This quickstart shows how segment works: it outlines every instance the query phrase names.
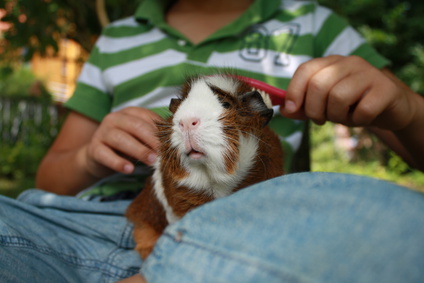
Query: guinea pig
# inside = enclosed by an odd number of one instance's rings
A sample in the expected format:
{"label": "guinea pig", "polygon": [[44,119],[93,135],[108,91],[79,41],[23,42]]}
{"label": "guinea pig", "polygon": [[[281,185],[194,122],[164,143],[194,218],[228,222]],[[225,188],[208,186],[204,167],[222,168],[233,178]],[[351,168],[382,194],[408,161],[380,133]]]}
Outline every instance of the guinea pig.
{"label": "guinea pig", "polygon": [[168,224],[173,223],[181,218],[189,211],[205,203],[228,195],[248,186],[283,174],[283,152],[279,138],[267,125],[273,115],[273,110],[265,97],[248,85],[234,77],[222,74],[213,76],[196,77],[188,79],[181,89],[179,97],[171,100],[169,108],[173,115],[168,118],[157,122],[157,135],[160,141],[157,160],[154,166],[154,172],[144,188],[129,206],[126,214],[129,220],[134,223],[134,236],[136,247],[142,258],[146,258],[150,253],[156,241]]}

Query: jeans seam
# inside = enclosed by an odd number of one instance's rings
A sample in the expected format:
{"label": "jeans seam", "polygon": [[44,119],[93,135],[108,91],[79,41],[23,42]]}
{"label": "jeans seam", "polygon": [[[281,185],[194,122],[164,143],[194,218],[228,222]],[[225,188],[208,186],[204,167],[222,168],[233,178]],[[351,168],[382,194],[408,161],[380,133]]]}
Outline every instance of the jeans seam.
{"label": "jeans seam", "polygon": [[128,220],[124,228],[119,241],[119,247],[126,249],[134,249],[135,247],[133,240],[132,233],[133,235],[133,226]]}
{"label": "jeans seam", "polygon": [[[107,262],[94,259],[84,259],[77,257],[73,255],[69,255],[62,253],[50,248],[37,245],[30,241],[24,238],[15,236],[8,236],[0,235],[0,245],[3,246],[19,248],[26,248],[31,249],[40,253],[46,254],[62,260],[67,263],[84,269],[100,271],[103,275],[111,277],[118,278],[126,277],[138,272],[138,270],[124,269],[120,267]],[[112,269],[116,269],[116,271],[109,270]]]}
{"label": "jeans seam", "polygon": [[[183,237],[173,235],[168,232],[166,232],[162,235],[168,238],[173,242],[177,244],[184,244],[206,251],[216,255],[222,258],[231,260],[235,260],[241,264],[254,267],[260,268],[265,270],[274,276],[281,279],[283,277],[285,281],[283,282],[303,282],[316,282],[313,279],[305,276],[294,275],[284,267],[280,268],[284,270],[277,270],[259,262],[255,261],[249,261],[246,257],[238,256],[232,253],[226,253],[213,248],[214,247],[207,246],[188,240]],[[154,249],[152,254],[156,254]]]}

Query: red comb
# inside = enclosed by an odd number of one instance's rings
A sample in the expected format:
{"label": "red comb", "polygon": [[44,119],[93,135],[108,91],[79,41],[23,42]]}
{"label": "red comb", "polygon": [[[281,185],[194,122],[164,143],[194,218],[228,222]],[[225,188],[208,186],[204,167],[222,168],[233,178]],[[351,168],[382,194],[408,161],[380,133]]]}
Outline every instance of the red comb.
{"label": "red comb", "polygon": [[284,102],[286,95],[286,91],[272,86],[261,81],[254,79],[246,77],[240,76],[235,75],[234,77],[242,81],[243,81],[249,85],[253,88],[266,92],[270,97],[271,101],[273,105],[282,105]]}

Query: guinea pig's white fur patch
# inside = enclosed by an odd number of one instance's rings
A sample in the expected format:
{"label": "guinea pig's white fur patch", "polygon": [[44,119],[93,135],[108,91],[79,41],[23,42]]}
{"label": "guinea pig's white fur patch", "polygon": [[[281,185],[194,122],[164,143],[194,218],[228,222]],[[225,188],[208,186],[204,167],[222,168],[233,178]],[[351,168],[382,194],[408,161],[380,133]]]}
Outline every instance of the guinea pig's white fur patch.
{"label": "guinea pig's white fur patch", "polygon": [[[171,142],[172,146],[178,148],[179,152],[184,152],[184,144],[183,142],[184,136],[179,127],[180,121],[191,118],[196,118],[200,119],[200,123],[197,136],[198,143],[204,145],[204,152],[213,164],[219,161],[226,146],[222,125],[218,120],[222,115],[224,110],[216,96],[207,84],[202,79],[193,84],[187,98],[183,101],[174,115],[173,122],[173,132],[171,138]],[[181,159],[186,168],[191,167],[186,163],[190,161],[185,155],[181,155]]]}
{"label": "guinea pig's white fur patch", "polygon": [[[236,80],[231,79],[220,76],[208,77],[194,81],[186,98],[181,103],[173,118],[173,132],[171,136],[171,143],[173,147],[176,147],[181,154],[180,159],[183,167],[187,170],[188,176],[179,181],[178,185],[188,187],[194,190],[205,192],[210,194],[215,198],[223,197],[229,195],[235,187],[237,187],[247,175],[254,163],[258,147],[258,141],[256,137],[252,135],[244,135],[239,132],[239,160],[237,160],[235,172],[228,174],[224,154],[228,149],[227,142],[220,119],[226,110],[211,89],[209,85],[214,85],[227,92],[235,95],[238,85]],[[184,139],[184,135],[179,126],[180,120],[195,118],[201,119],[198,128],[197,142],[202,145],[202,149],[206,157],[201,160],[192,160],[185,154]],[[168,222],[172,223],[179,219],[173,212],[166,199],[163,186],[161,181],[162,177],[160,171],[160,159],[157,160],[155,172],[153,176],[155,193],[165,209]]]}
{"label": "guinea pig's white fur patch", "polygon": [[215,76],[197,80],[193,83],[186,99],[182,102],[173,119],[174,123],[173,128],[172,145],[178,148],[180,152],[184,152],[183,141],[183,134],[180,130],[178,124],[183,119],[196,117],[201,120],[198,131],[198,135],[199,143],[203,145],[203,150],[207,157],[206,164],[194,162],[185,155],[181,155],[181,160],[184,166],[190,174],[187,178],[181,181],[179,185],[187,186],[201,190],[207,190],[214,186],[213,193],[215,197],[221,197],[227,195],[227,188],[234,188],[237,184],[245,175],[239,176],[238,172],[246,171],[244,167],[250,162],[249,154],[253,158],[256,152],[257,142],[252,138],[246,139],[240,133],[241,139],[241,151],[239,155],[242,159],[238,161],[238,169],[236,173],[231,175],[227,174],[224,157],[224,153],[227,149],[227,141],[222,128],[222,124],[219,120],[225,111],[217,97],[211,89],[208,84],[215,85],[231,94],[235,94],[238,86],[237,81],[232,79],[219,76]]}
{"label": "guinea pig's white fur patch", "polygon": [[232,79],[227,76],[223,75],[214,75],[216,76],[205,77],[204,81],[209,84],[216,86],[217,86],[224,91],[225,91],[234,95],[239,85],[237,80]]}
{"label": "guinea pig's white fur patch", "polygon": [[246,137],[240,134],[240,160],[238,160],[236,170],[233,174],[228,174],[225,169],[223,158],[216,158],[219,163],[214,163],[215,166],[191,166],[188,177],[179,181],[179,185],[194,188],[197,190],[210,192],[215,198],[225,197],[230,194],[235,187],[245,178],[252,166],[255,158],[258,145],[258,141],[255,137],[249,136]]}
{"label": "guinea pig's white fur patch", "polygon": [[164,189],[162,181],[162,174],[160,169],[160,165],[161,161],[159,156],[154,166],[155,168],[152,178],[153,178],[153,182],[154,184],[153,188],[157,198],[162,205],[165,211],[166,217],[168,221],[170,224],[175,222],[179,220],[179,216],[178,218],[174,213],[172,208],[169,204],[165,195]]}
{"label": "guinea pig's white fur patch", "polygon": [[[232,193],[233,188],[237,186],[246,176],[253,165],[258,146],[258,140],[252,136],[244,136],[240,134],[240,159],[238,162],[236,171],[232,174],[228,174],[225,170],[224,166],[211,166],[207,167],[203,166],[195,166],[190,168],[188,177],[185,178],[179,182],[179,185],[189,187],[201,191],[206,191],[213,194],[214,198],[218,198],[227,196]],[[156,196],[164,208],[168,222],[171,224],[181,219],[174,213],[165,196],[164,189],[162,182],[162,175],[160,169],[159,171],[161,161],[159,157],[154,167],[156,168],[153,177],[154,189]],[[225,162],[222,160],[221,165]]]}
{"label": "guinea pig's white fur patch", "polygon": [[[238,87],[238,81],[233,79],[229,79],[228,76],[222,75],[216,75],[214,76],[206,77],[205,80],[208,83],[217,86],[221,89],[232,94],[235,94],[235,91]],[[259,92],[268,108],[272,108],[273,107],[271,99],[268,93],[259,89],[253,88],[251,89]]]}

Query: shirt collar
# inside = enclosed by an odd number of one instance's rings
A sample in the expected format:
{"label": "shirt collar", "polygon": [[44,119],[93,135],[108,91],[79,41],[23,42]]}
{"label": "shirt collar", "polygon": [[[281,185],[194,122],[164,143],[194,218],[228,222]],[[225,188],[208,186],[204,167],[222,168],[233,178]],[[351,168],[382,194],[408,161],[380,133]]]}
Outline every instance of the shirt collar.
{"label": "shirt collar", "polygon": [[[281,1],[282,0],[255,0],[249,8],[236,20],[212,35],[211,39],[242,33],[249,27],[269,19],[272,15],[278,11]],[[170,27],[169,27],[165,21],[164,15],[167,8],[171,5],[174,0],[143,0],[137,9],[135,15],[136,20],[153,24],[154,25],[175,35],[180,33],[175,31]]]}
{"label": "shirt collar", "polygon": [[161,24],[165,22],[164,15],[168,7],[172,4],[173,0],[143,0],[138,7],[135,13],[135,18],[139,21],[150,22],[156,25]]}

